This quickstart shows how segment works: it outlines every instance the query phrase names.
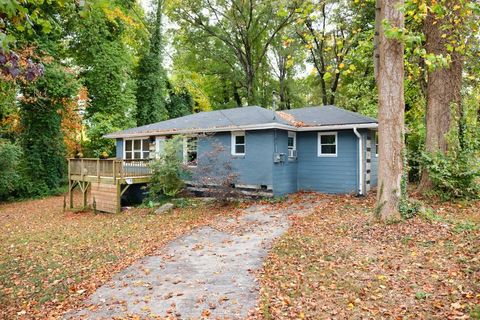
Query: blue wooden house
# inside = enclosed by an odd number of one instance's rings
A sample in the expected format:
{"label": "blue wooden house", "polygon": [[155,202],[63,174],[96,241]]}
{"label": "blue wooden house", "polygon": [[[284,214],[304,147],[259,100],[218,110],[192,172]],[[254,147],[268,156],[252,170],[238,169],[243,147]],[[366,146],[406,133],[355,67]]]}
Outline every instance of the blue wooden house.
{"label": "blue wooden house", "polygon": [[139,127],[107,134],[106,138],[116,139],[116,158],[120,161],[141,161],[150,159],[162,151],[162,142],[175,135],[184,135],[184,148],[183,157],[185,164],[193,167],[202,165],[202,154],[209,152],[214,144],[223,145],[223,159],[229,158],[237,174],[235,186],[240,188],[264,190],[278,196],[302,190],[309,190],[330,193],[354,193],[364,196],[377,181],[376,132],[378,125],[377,120],[333,106],[311,107],[281,111],[275,111],[256,106],[231,109],[203,112]]}

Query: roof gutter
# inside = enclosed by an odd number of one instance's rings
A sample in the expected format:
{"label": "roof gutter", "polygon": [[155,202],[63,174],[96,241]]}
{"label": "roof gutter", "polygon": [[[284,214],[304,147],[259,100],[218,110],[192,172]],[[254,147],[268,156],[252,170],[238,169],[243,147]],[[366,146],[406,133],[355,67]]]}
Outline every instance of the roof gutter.
{"label": "roof gutter", "polygon": [[358,143],[359,163],[359,187],[358,194],[360,195],[364,195],[363,186],[364,188],[364,184],[363,163],[363,140],[361,135],[358,131],[358,127],[353,127],[353,130],[358,139]]}
{"label": "roof gutter", "polygon": [[378,123],[349,124],[335,125],[312,126],[298,127],[284,124],[274,123],[267,123],[265,124],[248,125],[238,126],[220,127],[216,128],[200,129],[167,130],[156,130],[132,133],[112,133],[102,136],[105,138],[128,138],[162,135],[185,134],[193,134],[213,132],[227,132],[234,131],[255,130],[276,129],[280,129],[297,132],[308,131],[344,130],[357,128],[360,129],[378,129]]}
{"label": "roof gutter", "polygon": [[297,126],[295,131],[315,131],[332,130],[361,129],[377,129],[378,127],[378,123],[362,123],[360,124],[350,124],[334,125],[312,126],[298,127]]}

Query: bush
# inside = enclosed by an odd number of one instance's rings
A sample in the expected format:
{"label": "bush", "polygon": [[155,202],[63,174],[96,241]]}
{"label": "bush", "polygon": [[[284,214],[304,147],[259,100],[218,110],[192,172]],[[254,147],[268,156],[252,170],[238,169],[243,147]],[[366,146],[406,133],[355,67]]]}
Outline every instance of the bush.
{"label": "bush", "polygon": [[448,150],[446,154],[438,153],[433,154],[429,153],[421,153],[420,162],[427,170],[434,186],[434,193],[438,194],[443,200],[448,200],[457,198],[462,199],[476,199],[480,198],[480,126],[478,115],[480,112],[478,101],[479,93],[475,93],[462,103],[462,109],[459,116],[456,115],[456,111],[452,110],[452,117],[455,117],[455,126],[452,127],[447,136],[448,146]]}
{"label": "bush", "polygon": [[447,200],[456,198],[471,199],[476,199],[480,197],[480,163],[477,153],[467,150],[458,153],[452,152],[445,155],[440,153],[434,154],[422,153],[422,159],[423,165],[427,168],[430,177],[434,185],[435,193],[439,195],[443,200]]}
{"label": "bush", "polygon": [[148,201],[156,201],[160,199],[164,196],[174,197],[184,188],[184,184],[182,177],[185,173],[181,157],[179,157],[182,151],[182,137],[177,136],[175,138],[165,141],[163,151],[158,160],[153,160],[150,164],[152,171],[152,176],[148,185]]}

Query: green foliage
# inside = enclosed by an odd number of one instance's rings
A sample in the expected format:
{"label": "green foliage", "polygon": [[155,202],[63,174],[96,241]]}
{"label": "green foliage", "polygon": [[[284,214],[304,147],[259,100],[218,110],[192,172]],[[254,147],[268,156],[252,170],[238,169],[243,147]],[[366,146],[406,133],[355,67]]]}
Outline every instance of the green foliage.
{"label": "green foliage", "polygon": [[462,222],[457,222],[454,227],[453,231],[457,233],[470,232],[480,229],[480,225],[475,223],[471,221],[460,221]]}
{"label": "green foliage", "polygon": [[114,154],[115,148],[115,140],[111,139],[107,139],[103,138],[103,134],[114,132],[123,129],[124,127],[119,125],[117,118],[107,114],[98,112],[92,115],[91,120],[88,127],[88,135],[89,139],[83,143],[83,149],[85,150],[84,157],[100,157],[104,152],[111,156],[115,155]]}
{"label": "green foliage", "polygon": [[477,153],[466,150],[458,153],[452,152],[445,155],[441,153],[431,154],[424,152],[421,160],[423,164],[428,171],[435,188],[435,191],[442,199],[447,200],[458,198],[475,199],[480,197],[480,166]]}
{"label": "green foliage", "polygon": [[[372,54],[373,48],[373,26],[370,22],[374,19],[374,4],[370,0],[361,2],[348,0],[334,1],[329,0],[320,2],[314,1],[307,1],[309,5],[305,6],[298,24],[299,32],[297,32],[299,39],[305,46],[309,53],[308,61],[314,65],[319,86],[317,91],[321,96],[321,104],[337,104],[337,98],[344,98],[338,104],[351,110],[360,110],[364,107],[363,102],[367,104],[367,109],[376,99],[374,87]],[[367,93],[365,101],[357,101],[363,97],[362,93]],[[364,92],[356,92],[357,88],[362,88]],[[364,81],[361,85],[357,80]],[[354,106],[349,104],[355,102]]]}
{"label": "green foliage", "polygon": [[14,0],[7,0],[5,1],[0,1],[0,11],[2,14],[2,24],[0,30],[0,50],[7,50],[15,46],[17,41],[20,42],[26,37],[35,35],[37,37],[42,34],[50,34],[58,25],[56,19],[60,13],[64,12],[74,4],[67,3],[63,0],[51,0],[47,1],[41,0],[26,0],[22,1]]}
{"label": "green foliage", "polygon": [[74,76],[66,71],[64,67],[55,63],[46,66],[45,75],[32,84],[27,85],[22,89],[24,97],[21,104],[21,119],[23,130],[21,141],[25,173],[33,187],[29,192],[33,195],[42,195],[56,192],[64,180],[66,171],[66,152],[61,129],[61,115],[60,111],[64,108],[63,104],[73,98],[77,92],[78,84]]}
{"label": "green foliage", "polygon": [[74,40],[72,46],[76,54],[76,61],[82,68],[81,75],[88,90],[89,98],[89,104],[86,110],[86,121],[88,132],[87,155],[96,155],[106,152],[113,156],[112,142],[104,140],[103,135],[111,132],[111,128],[123,129],[135,126],[136,102],[135,94],[136,82],[134,78],[134,54],[128,44],[132,41],[128,40],[131,35],[131,29],[135,27],[122,10],[127,10],[120,7],[106,7],[100,2],[94,4],[86,17],[78,22],[77,27],[79,31]]}
{"label": "green foliage", "polygon": [[184,183],[181,177],[185,174],[185,172],[181,157],[183,137],[178,136],[163,142],[163,150],[158,160],[153,160],[150,165],[153,172],[152,176],[148,185],[148,197],[150,201],[156,201],[164,196],[174,197],[184,188]]}
{"label": "green foliage", "polygon": [[4,81],[0,80],[0,137],[6,138],[14,140],[16,135],[15,129],[15,121],[8,121],[7,119],[13,120],[16,116],[17,111],[16,96],[17,92],[17,88],[12,82],[8,81]]}
{"label": "green foliage", "polygon": [[471,307],[469,314],[471,319],[476,320],[480,320],[480,306],[476,305],[478,306],[475,306]]}
{"label": "green foliage", "polygon": [[167,108],[168,114],[170,118],[174,118],[184,116],[192,113],[192,111],[194,104],[193,97],[185,87],[179,88],[174,88],[169,80],[167,83],[168,93],[168,101],[166,106]]}
{"label": "green foliage", "polygon": [[[447,200],[458,198],[471,199],[476,199],[480,198],[480,126],[478,116],[480,108],[478,101],[478,90],[469,95],[463,102],[460,118],[455,119],[454,123],[459,123],[451,128],[447,138],[449,145],[449,149],[446,154],[421,152],[420,162],[428,171],[431,179],[434,185],[434,192],[438,194],[442,199]],[[452,109],[452,114],[457,113]]]}
{"label": "green foliage", "polygon": [[422,204],[423,203],[406,198],[401,200],[399,206],[399,210],[403,219],[410,219],[417,215],[420,211],[422,207]]}
{"label": "green foliage", "polygon": [[419,291],[415,293],[415,298],[418,300],[423,300],[421,301],[425,300],[431,296],[431,295],[432,294],[421,291]]}
{"label": "green foliage", "polygon": [[20,162],[22,155],[22,151],[20,147],[6,140],[0,139],[0,201],[6,199],[11,196],[14,192],[18,190],[19,184],[21,177],[19,171]]}
{"label": "green foliage", "polygon": [[[232,102],[238,105],[248,104],[252,105],[259,102],[263,85],[260,75],[267,66],[265,62],[270,45],[278,32],[294,21],[300,1],[279,1],[273,2],[264,0],[255,2],[249,2],[237,0],[230,2],[219,0],[211,1],[199,0],[178,0],[168,2],[168,13],[170,18],[178,23],[180,28],[176,32],[176,40],[184,46],[180,53],[183,57],[187,56],[189,62],[197,68],[206,69],[217,78],[217,88],[226,101],[221,102]],[[230,90],[228,95],[222,94],[220,90]]]}
{"label": "green foliage", "polygon": [[168,115],[166,107],[166,86],[167,76],[162,64],[163,47],[162,30],[163,0],[158,0],[157,5],[156,16],[152,25],[152,34],[150,40],[149,46],[147,51],[140,61],[138,71],[138,86],[136,94],[137,102],[137,114],[136,112],[137,125],[144,125],[161,121],[167,119]]}

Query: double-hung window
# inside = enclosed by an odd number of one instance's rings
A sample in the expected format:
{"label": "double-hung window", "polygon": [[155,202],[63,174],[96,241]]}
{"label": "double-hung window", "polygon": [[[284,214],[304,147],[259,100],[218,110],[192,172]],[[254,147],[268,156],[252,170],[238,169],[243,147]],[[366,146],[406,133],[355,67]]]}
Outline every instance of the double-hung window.
{"label": "double-hung window", "polygon": [[232,155],[242,156],[245,155],[246,149],[246,141],[245,132],[232,132],[232,138],[231,149]]}
{"label": "double-hung window", "polygon": [[288,132],[288,158],[290,159],[294,159],[297,157],[296,146],[296,133],[294,132]]}
{"label": "double-hung window", "polygon": [[133,159],[137,160],[144,159],[149,159],[149,155],[150,141],[148,138],[141,138],[137,139],[125,139],[124,144],[125,148],[124,153],[124,158],[128,160]]}
{"label": "double-hung window", "polygon": [[336,157],[337,155],[337,132],[321,132],[319,133],[318,134],[318,156],[321,157]]}
{"label": "double-hung window", "polygon": [[196,137],[186,137],[184,140],[184,156],[183,158],[186,165],[194,167],[197,166],[198,158],[198,138]]}

